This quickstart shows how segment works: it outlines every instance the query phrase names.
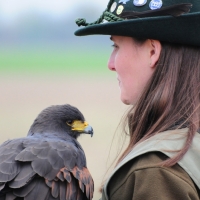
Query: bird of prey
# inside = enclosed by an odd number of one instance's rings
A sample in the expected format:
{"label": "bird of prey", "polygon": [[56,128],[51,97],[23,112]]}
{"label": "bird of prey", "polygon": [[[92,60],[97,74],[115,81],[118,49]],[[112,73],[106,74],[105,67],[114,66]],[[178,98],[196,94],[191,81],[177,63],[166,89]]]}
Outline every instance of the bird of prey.
{"label": "bird of prey", "polygon": [[76,108],[68,104],[64,105],[57,105],[46,108],[40,113],[33,123],[26,137],[5,141],[0,147],[0,200],[82,200],[91,200],[93,196],[94,186],[93,180],[86,166],[86,158],[83,150],[77,139],[80,134],[85,133],[93,135],[93,129],[85,120],[83,114]]}

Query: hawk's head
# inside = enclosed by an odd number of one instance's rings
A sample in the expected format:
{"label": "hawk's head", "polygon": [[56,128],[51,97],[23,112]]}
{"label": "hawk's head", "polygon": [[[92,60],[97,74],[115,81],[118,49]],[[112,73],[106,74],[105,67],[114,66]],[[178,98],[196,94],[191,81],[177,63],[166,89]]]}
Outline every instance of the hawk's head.
{"label": "hawk's head", "polygon": [[91,134],[92,137],[93,133],[93,130],[91,126],[86,122],[83,115],[77,108],[67,104],[64,105],[57,105],[51,106],[43,110],[38,116],[35,120],[30,129],[28,135],[38,134],[43,133],[61,134],[67,134],[71,136],[76,139],[81,133]]}

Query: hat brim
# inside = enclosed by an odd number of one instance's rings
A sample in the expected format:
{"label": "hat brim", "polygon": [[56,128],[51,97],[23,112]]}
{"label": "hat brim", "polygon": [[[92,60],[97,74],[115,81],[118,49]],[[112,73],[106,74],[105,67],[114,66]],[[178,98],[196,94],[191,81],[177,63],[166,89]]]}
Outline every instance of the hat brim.
{"label": "hat brim", "polygon": [[156,39],[162,41],[190,45],[200,46],[200,12],[195,12],[197,13],[186,14],[179,17],[166,16],[158,17],[139,18],[135,19],[127,20],[116,22],[108,22],[100,24],[90,25],[80,29],[75,32],[75,36],[98,35],[114,35],[127,36],[139,38],[143,38]]}

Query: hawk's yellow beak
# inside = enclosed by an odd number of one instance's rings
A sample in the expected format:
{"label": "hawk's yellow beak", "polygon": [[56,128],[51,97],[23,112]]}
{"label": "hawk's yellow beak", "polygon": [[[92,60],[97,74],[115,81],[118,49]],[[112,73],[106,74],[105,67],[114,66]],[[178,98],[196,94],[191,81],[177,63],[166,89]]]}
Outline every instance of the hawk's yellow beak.
{"label": "hawk's yellow beak", "polygon": [[79,120],[75,120],[71,123],[73,124],[67,124],[72,127],[71,130],[77,131],[82,133],[91,134],[91,138],[93,135],[93,128],[85,121],[83,122]]}

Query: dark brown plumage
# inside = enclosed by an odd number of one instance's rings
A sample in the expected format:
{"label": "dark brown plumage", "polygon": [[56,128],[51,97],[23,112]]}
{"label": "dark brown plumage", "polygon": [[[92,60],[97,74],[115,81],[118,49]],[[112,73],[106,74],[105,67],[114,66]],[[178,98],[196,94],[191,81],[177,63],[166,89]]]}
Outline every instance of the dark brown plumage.
{"label": "dark brown plumage", "polygon": [[22,199],[27,200],[91,200],[93,196],[94,185],[93,180],[86,166],[86,158],[83,149],[76,139],[82,133],[93,134],[93,130],[85,121],[84,117],[78,109],[69,105],[58,105],[56,106],[52,106],[42,111],[38,116],[31,127],[27,136],[27,137],[10,140],[3,143],[0,147],[0,200],[18,200]]}

